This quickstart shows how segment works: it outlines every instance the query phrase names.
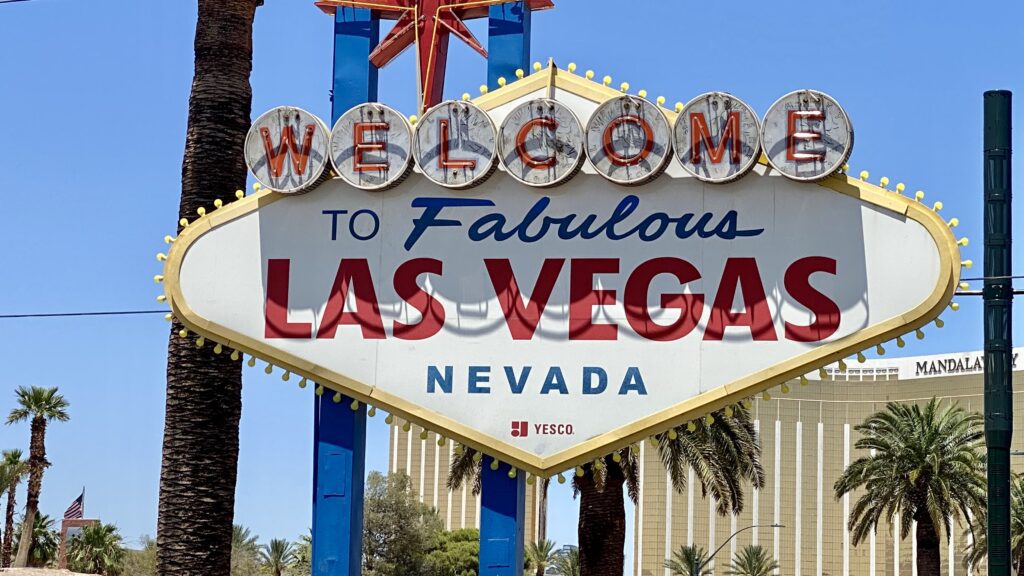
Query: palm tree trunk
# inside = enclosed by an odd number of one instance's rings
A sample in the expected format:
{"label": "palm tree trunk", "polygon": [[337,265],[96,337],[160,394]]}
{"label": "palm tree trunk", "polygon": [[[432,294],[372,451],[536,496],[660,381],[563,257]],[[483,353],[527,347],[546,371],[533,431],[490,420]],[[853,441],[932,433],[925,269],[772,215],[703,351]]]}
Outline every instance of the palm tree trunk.
{"label": "palm tree trunk", "polygon": [[548,493],[550,478],[541,478],[538,487],[540,491],[538,511],[538,527],[535,541],[540,542],[546,540],[546,529],[548,505]]}
{"label": "palm tree trunk", "polygon": [[[241,362],[231,362],[228,354],[214,355],[211,345],[196,349],[193,338],[181,339],[176,333],[184,327],[174,321],[168,348],[166,411],[157,531],[157,572],[163,576],[193,576],[230,573],[232,525],[237,468],[239,421],[241,409]],[[195,72],[189,104],[179,216],[193,220],[199,207],[210,209],[215,199],[228,199],[247,182],[242,143],[250,124],[251,105],[252,29],[256,6],[263,0],[199,0],[195,45]]]}
{"label": "palm tree trunk", "polygon": [[619,466],[609,456],[605,460],[607,474],[602,491],[595,483],[593,470],[589,468],[584,476],[575,480],[580,493],[580,506],[578,532],[581,576],[623,576],[624,567],[625,517],[623,489],[625,478]]}
{"label": "palm tree trunk", "polygon": [[40,416],[35,416],[31,422],[30,453],[28,462],[29,476],[25,513],[22,522],[23,529],[20,536],[18,550],[13,563],[13,567],[26,567],[28,563],[31,545],[34,522],[37,511],[44,470],[48,464],[46,460],[45,445],[46,419]]}
{"label": "palm tree trunk", "polygon": [[2,548],[0,548],[0,564],[4,567],[9,567],[11,563],[11,559],[13,539],[13,534],[14,520],[16,505],[16,496],[18,481],[16,478],[7,489],[8,496],[6,510],[4,533],[2,543]]}
{"label": "palm tree trunk", "polygon": [[916,533],[917,541],[917,576],[939,576],[941,572],[940,543],[936,528],[929,514],[925,512],[917,515],[915,519],[917,523]]}

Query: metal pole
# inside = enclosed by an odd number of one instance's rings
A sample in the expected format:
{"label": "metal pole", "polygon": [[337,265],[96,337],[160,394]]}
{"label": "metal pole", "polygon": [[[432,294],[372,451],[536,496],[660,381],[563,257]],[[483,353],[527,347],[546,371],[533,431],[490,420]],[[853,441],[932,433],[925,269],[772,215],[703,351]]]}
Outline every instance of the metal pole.
{"label": "metal pole", "polygon": [[986,91],[984,95],[984,273],[985,395],[985,431],[988,461],[988,567],[990,576],[1011,576],[1010,539],[1010,467],[1009,462],[1013,420],[1012,409],[1012,285],[1007,277],[1012,276],[1011,256],[1012,248],[1011,207],[1012,195],[1011,160],[1011,122],[1012,94],[1008,91]]}

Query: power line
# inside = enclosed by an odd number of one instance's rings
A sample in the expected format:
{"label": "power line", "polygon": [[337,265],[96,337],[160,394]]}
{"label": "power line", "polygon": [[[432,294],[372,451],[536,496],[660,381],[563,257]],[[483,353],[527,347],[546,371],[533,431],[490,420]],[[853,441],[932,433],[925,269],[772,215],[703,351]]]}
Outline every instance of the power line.
{"label": "power line", "polygon": [[1019,279],[1024,278],[1024,275],[1014,275],[1012,276],[995,276],[983,277],[965,278],[961,278],[961,281],[982,281],[988,279],[992,280],[1013,279]]}
{"label": "power line", "polygon": [[118,311],[75,312],[47,313],[6,314],[0,314],[0,319],[46,318],[73,317],[110,316],[144,315],[157,314],[167,314],[169,310],[140,310]]}

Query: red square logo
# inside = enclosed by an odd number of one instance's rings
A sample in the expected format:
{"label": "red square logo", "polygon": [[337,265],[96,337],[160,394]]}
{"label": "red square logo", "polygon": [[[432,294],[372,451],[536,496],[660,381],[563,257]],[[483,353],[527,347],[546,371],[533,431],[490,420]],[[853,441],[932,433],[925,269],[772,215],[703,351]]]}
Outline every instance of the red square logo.
{"label": "red square logo", "polygon": [[529,434],[529,425],[527,421],[513,421],[511,424],[511,435],[514,437],[527,437]]}

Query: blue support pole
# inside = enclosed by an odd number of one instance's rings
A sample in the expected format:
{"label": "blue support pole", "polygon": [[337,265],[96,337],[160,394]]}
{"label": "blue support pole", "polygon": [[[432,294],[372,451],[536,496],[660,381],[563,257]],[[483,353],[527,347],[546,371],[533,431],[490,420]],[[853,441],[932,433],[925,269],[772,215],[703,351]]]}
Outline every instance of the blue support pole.
{"label": "blue support pole", "polygon": [[515,70],[522,69],[525,73],[530,74],[530,44],[531,10],[523,0],[490,6],[489,11],[488,62],[488,86],[492,89],[498,87],[498,78],[503,77],[510,82],[515,80]]}
{"label": "blue support pole", "polygon": [[[333,402],[333,394],[327,393],[323,396],[314,396],[314,479],[312,522],[312,572],[314,576],[360,576],[361,569],[366,432],[366,406],[361,404],[356,411],[350,408],[352,399],[343,396],[340,402]],[[363,102],[376,100],[378,85],[377,69],[369,61],[369,55],[379,41],[379,19],[366,9],[338,8],[335,16],[334,31],[334,64],[332,98],[332,124],[349,108]]]}
{"label": "blue support pole", "polygon": [[[514,478],[508,478],[508,468],[502,467],[493,472],[486,462],[482,469],[481,520],[479,566],[479,576],[521,576],[523,569],[523,557],[525,530],[525,506],[526,494],[525,473],[521,472]],[[531,12],[525,0],[491,6],[489,10],[488,63],[488,87],[497,88],[499,76],[513,82],[517,68],[529,74]]]}
{"label": "blue support pole", "polygon": [[482,472],[480,552],[479,557],[479,576],[522,576],[524,561],[523,552],[524,548],[526,487],[525,473],[519,472],[514,479],[508,476],[509,469],[502,465],[497,471],[491,470],[489,463],[484,462]]}
{"label": "blue support pole", "polygon": [[332,102],[332,126],[343,113],[353,106],[378,99],[378,69],[369,62],[369,55],[379,42],[379,19],[370,10],[338,7],[335,15],[334,42],[334,64]]}

